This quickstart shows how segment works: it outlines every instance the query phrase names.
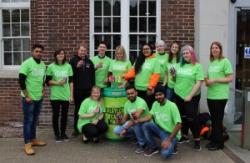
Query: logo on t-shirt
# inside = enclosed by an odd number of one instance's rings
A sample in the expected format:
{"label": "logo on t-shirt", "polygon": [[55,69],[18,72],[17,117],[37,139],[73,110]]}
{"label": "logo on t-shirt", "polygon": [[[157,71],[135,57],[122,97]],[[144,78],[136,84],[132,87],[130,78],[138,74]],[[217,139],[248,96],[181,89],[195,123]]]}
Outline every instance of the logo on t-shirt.
{"label": "logo on t-shirt", "polygon": [[161,112],[156,112],[155,114],[155,118],[160,120],[161,121],[165,121],[166,122],[170,121],[170,117],[168,115],[164,114]]}
{"label": "logo on t-shirt", "polygon": [[45,73],[44,69],[38,68],[33,68],[31,72],[31,75],[35,77],[43,77]]}
{"label": "logo on t-shirt", "polygon": [[178,69],[177,73],[178,75],[187,76],[191,76],[192,74],[192,69],[190,68],[181,68],[179,69]]}
{"label": "logo on t-shirt", "polygon": [[67,77],[68,75],[67,76],[67,71],[55,71],[55,76],[61,78]]}
{"label": "logo on t-shirt", "polygon": [[210,66],[208,70],[208,72],[214,73],[213,72],[215,73],[220,72],[220,66]]}

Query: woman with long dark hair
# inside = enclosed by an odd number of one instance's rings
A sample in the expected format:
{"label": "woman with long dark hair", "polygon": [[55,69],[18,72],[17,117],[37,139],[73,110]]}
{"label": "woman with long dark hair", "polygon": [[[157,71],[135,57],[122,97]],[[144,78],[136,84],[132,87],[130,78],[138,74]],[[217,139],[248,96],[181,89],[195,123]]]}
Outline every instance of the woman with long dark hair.
{"label": "woman with long dark hair", "polygon": [[210,47],[210,61],[208,66],[207,77],[205,81],[206,86],[208,87],[207,90],[207,101],[212,123],[212,131],[210,139],[210,143],[205,147],[209,149],[210,150],[215,150],[222,149],[224,148],[223,131],[223,120],[225,107],[229,96],[229,83],[232,82],[233,78],[233,73],[232,66],[229,60],[223,56],[223,51],[222,46],[220,42],[212,42],[211,46]]}
{"label": "woman with long dark hair", "polygon": [[174,99],[174,89],[175,81],[174,83],[172,76],[171,78],[171,73],[174,73],[177,63],[179,63],[180,44],[176,41],[171,44],[170,49],[168,60],[167,67],[167,71],[165,75],[165,78],[163,84],[165,86],[167,86],[166,94],[166,98],[171,101],[175,100]]}
{"label": "woman with long dark hair", "polygon": [[139,96],[145,100],[148,105],[148,106],[151,110],[151,107],[154,101],[153,91],[158,82],[160,78],[160,67],[158,61],[153,53],[152,48],[148,43],[144,43],[146,44],[143,44],[141,52],[134,65],[134,66],[128,73],[123,76],[127,80],[134,78],[135,79],[134,83],[135,87],[138,92],[138,96]]}
{"label": "woman with long dark hair", "polygon": [[[69,103],[73,101],[73,84],[72,79],[73,73],[72,68],[70,64],[66,62],[66,55],[64,50],[63,49],[59,49],[55,51],[54,56],[54,63],[52,63],[48,66],[47,73],[47,77],[46,79],[47,83],[50,87],[50,99],[52,107],[52,120],[55,137],[56,142],[60,142],[63,140],[68,141],[66,140],[70,140],[66,134],[67,116],[68,113]],[[59,116],[61,112],[61,117],[60,128],[59,125]]]}

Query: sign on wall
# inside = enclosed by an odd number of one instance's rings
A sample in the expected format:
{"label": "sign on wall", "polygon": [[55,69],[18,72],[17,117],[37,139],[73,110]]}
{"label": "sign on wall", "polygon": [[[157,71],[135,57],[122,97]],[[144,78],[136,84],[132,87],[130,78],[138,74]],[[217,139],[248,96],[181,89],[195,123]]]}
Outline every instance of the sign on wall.
{"label": "sign on wall", "polygon": [[244,58],[246,59],[250,59],[250,47],[245,47],[244,50]]}

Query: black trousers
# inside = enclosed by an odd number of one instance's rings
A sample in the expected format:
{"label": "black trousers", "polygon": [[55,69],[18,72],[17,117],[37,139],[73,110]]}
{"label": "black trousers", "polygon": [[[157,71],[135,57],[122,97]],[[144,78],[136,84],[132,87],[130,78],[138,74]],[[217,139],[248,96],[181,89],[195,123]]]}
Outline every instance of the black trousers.
{"label": "black trousers", "polygon": [[212,125],[212,131],[210,139],[214,142],[220,145],[224,145],[223,134],[223,124],[224,112],[227,101],[227,99],[217,100],[215,100],[207,99],[208,106],[211,117]]}
{"label": "black trousers", "polygon": [[[52,110],[52,118],[53,128],[55,136],[57,136],[64,135],[66,130],[67,120],[68,111],[69,105],[69,101],[57,100],[51,100]],[[59,116],[61,112],[60,129],[59,131]]]}
{"label": "black trousers", "polygon": [[199,134],[201,127],[197,117],[199,112],[198,109],[198,107],[200,99],[200,95],[197,95],[193,97],[191,101],[187,102],[186,102],[179,96],[175,94],[175,102],[179,110],[181,116],[182,122],[182,127],[181,129],[182,135],[188,135],[188,132],[190,128],[194,138],[198,138],[200,137]]}
{"label": "black trousers", "polygon": [[139,97],[143,98],[146,102],[149,108],[150,111],[152,106],[152,105],[155,100],[154,94],[150,95],[147,95],[147,91],[145,91],[137,90],[138,94]]}
{"label": "black trousers", "polygon": [[86,137],[90,139],[93,138],[98,137],[103,134],[107,131],[108,127],[104,120],[99,120],[97,124],[96,125],[89,123],[83,126],[82,128],[82,132]]}
{"label": "black trousers", "polygon": [[92,90],[74,90],[74,102],[75,106],[74,113],[74,130],[77,134],[78,133],[77,124],[79,115],[78,117],[78,114],[79,110],[82,102],[87,98],[90,96],[90,91]]}

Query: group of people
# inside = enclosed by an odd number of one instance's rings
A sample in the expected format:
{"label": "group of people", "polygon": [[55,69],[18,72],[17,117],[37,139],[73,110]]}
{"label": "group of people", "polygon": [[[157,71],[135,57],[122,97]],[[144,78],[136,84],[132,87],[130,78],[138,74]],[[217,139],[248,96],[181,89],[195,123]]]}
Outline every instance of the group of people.
{"label": "group of people", "polygon": [[[75,106],[74,115],[74,131],[72,135],[75,136],[82,134],[82,140],[86,143],[90,141],[97,143],[101,135],[107,131],[108,127],[104,120],[105,112],[105,108],[102,96],[103,89],[110,86],[125,89],[128,100],[124,106],[124,113],[121,118],[119,115],[116,120],[117,125],[114,129],[114,133],[123,137],[135,137],[137,141],[136,153],[144,153],[145,156],[150,156],[160,151],[154,138],[156,136],[160,138],[161,142],[161,154],[163,158],[167,158],[177,152],[177,143],[184,143],[190,141],[188,133],[190,129],[193,136],[194,144],[194,149],[201,150],[200,141],[200,134],[201,126],[198,119],[201,88],[203,81],[207,87],[207,101],[212,123],[212,132],[210,138],[210,142],[206,145],[206,149],[213,150],[223,149],[224,145],[223,135],[223,119],[225,106],[229,95],[229,84],[233,79],[233,72],[232,67],[228,59],[223,56],[222,45],[218,42],[213,42],[210,47],[210,58],[206,75],[204,72],[202,66],[198,61],[194,50],[191,46],[186,45],[181,48],[179,42],[173,42],[170,47],[169,53],[166,52],[166,45],[164,41],[162,40],[156,42],[154,50],[150,44],[143,44],[140,54],[133,65],[126,59],[126,52],[122,45],[116,48],[114,60],[106,56],[107,45],[102,41],[98,47],[98,54],[90,59],[88,55],[85,45],[79,45],[77,54],[67,63],[65,50],[61,49],[57,50],[54,55],[54,61],[46,68],[45,64],[41,61],[42,53],[44,49],[42,45],[34,45],[32,48],[32,57],[22,63],[19,75],[19,79],[21,90],[23,111],[24,115],[24,139],[25,145],[24,149],[27,156],[36,153],[32,147],[33,145],[43,146],[47,143],[36,139],[36,124],[39,115],[43,97],[45,84],[50,87],[50,98],[52,109],[52,119],[55,138],[57,142],[70,140],[66,134],[67,116],[69,103],[74,101]],[[59,124],[59,116],[61,112],[61,118]]]}

